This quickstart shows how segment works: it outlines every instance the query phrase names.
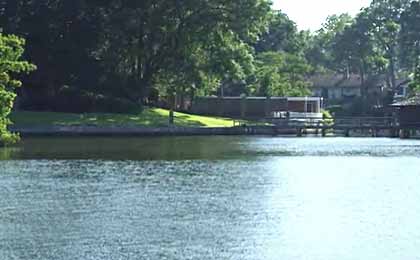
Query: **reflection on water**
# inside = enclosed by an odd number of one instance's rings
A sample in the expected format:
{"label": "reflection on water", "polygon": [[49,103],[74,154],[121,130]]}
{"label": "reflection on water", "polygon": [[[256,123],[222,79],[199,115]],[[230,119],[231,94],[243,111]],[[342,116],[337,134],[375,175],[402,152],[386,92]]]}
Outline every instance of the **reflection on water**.
{"label": "reflection on water", "polygon": [[378,157],[411,156],[420,157],[420,140],[406,140],[379,138],[375,139],[363,138],[277,138],[255,137],[174,137],[152,138],[91,138],[33,138],[25,139],[21,147],[9,149],[0,149],[0,160],[13,159],[67,159],[122,160],[190,160],[203,159],[207,160],[242,159],[254,159],[259,157],[278,156],[373,156]]}
{"label": "reflection on water", "polygon": [[305,139],[213,137],[208,138],[104,139],[29,139],[19,151],[7,152],[0,164],[0,259],[236,259],[420,259],[420,162],[420,142],[385,139]]}
{"label": "reflection on water", "polygon": [[3,160],[8,160],[12,158],[17,158],[20,153],[22,150],[23,149],[14,147],[10,148],[1,148],[0,146],[0,161]]}

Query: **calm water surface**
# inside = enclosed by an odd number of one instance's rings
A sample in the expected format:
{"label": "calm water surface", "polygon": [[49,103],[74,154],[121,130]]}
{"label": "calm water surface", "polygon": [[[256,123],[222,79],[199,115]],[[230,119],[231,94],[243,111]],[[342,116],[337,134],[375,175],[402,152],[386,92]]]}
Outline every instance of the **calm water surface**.
{"label": "calm water surface", "polygon": [[76,259],[287,259],[329,260],[333,259],[420,259],[420,141],[391,139],[316,138],[216,137],[184,137],[180,138],[122,139],[92,138],[27,139],[21,147],[12,149],[0,149],[0,259],[70,260]]}

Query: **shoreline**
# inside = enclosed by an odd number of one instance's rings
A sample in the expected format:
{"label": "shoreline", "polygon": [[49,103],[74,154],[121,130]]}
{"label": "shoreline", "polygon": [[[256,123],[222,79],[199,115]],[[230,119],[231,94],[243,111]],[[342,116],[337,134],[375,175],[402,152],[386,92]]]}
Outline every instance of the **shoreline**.
{"label": "shoreline", "polygon": [[[58,125],[40,126],[12,126],[8,126],[8,130],[15,133],[19,133],[21,137],[146,137],[187,136],[278,136],[302,137],[307,136],[322,136],[322,131],[311,129],[302,130],[298,128],[279,129],[271,126],[246,126],[224,127],[153,127],[131,126],[92,126],[84,125],[62,126]],[[352,132],[347,134],[340,131],[329,133],[324,137],[335,137],[344,136],[348,137],[393,138],[397,138],[390,132],[378,132],[373,134],[368,132]],[[419,139],[419,135],[411,135],[409,139]]]}
{"label": "shoreline", "polygon": [[42,126],[10,126],[9,131],[18,133],[23,137],[49,136],[54,137],[68,137],[73,136],[78,137],[88,136],[111,137],[137,137],[160,136],[209,136],[232,135],[296,135],[296,129],[292,129],[278,130],[270,126],[250,127],[245,127],[241,126],[235,127],[180,127],[149,127],[127,126]]}

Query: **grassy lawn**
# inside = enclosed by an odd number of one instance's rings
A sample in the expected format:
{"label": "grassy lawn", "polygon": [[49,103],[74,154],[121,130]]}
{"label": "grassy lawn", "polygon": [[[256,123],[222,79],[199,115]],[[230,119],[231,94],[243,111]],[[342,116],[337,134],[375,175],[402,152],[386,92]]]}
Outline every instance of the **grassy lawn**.
{"label": "grassy lawn", "polygon": [[[162,109],[146,109],[140,114],[104,114],[100,113],[82,114],[57,113],[49,112],[15,112],[11,114],[11,119],[16,126],[32,126],[59,125],[84,125],[107,126],[147,126],[154,127],[167,126],[169,111]],[[175,113],[175,126],[194,127],[233,127],[233,120],[225,118],[212,117],[193,115],[181,113]]]}

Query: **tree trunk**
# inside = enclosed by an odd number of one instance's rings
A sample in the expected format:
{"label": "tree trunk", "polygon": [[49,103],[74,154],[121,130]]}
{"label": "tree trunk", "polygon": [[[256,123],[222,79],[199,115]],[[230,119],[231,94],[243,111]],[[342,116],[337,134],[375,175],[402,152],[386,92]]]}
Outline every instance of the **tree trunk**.
{"label": "tree trunk", "polygon": [[172,126],[174,125],[175,118],[174,117],[174,113],[176,105],[176,95],[175,91],[171,91],[169,99],[170,106],[169,117],[169,125]]}
{"label": "tree trunk", "polygon": [[420,41],[417,41],[415,45],[415,62],[413,70],[415,74],[416,73],[420,65]]}
{"label": "tree trunk", "polygon": [[391,55],[390,56],[389,72],[391,87],[390,85],[392,93],[395,94],[396,92],[396,70],[395,57],[394,52],[396,52],[392,49],[390,52]]}
{"label": "tree trunk", "polygon": [[172,106],[171,106],[169,114],[169,125],[172,126],[174,125],[174,110]]}
{"label": "tree trunk", "polygon": [[179,101],[180,105],[180,109],[181,111],[185,111],[186,108],[185,103],[185,86],[182,86],[181,90],[179,96],[180,94],[180,99]]}
{"label": "tree trunk", "polygon": [[360,92],[362,100],[362,104],[363,108],[362,109],[364,115],[367,111],[368,109],[368,85],[367,87],[365,76],[364,61],[361,61],[360,66],[361,85]]}
{"label": "tree trunk", "polygon": [[188,109],[190,111],[192,108],[194,102],[195,96],[195,88],[191,88],[190,93],[190,105]]}

